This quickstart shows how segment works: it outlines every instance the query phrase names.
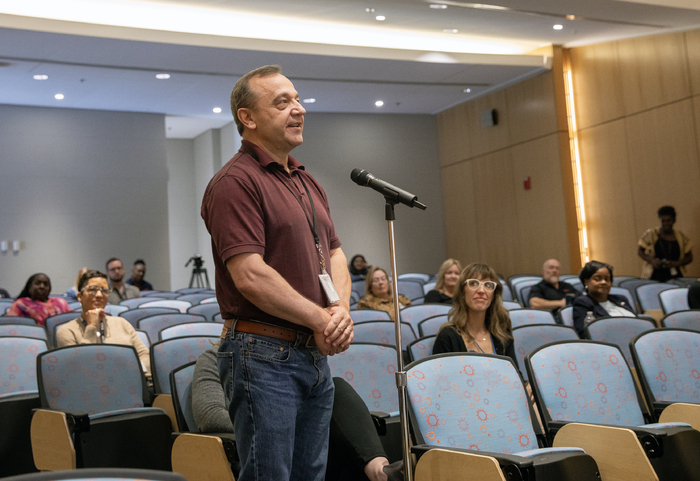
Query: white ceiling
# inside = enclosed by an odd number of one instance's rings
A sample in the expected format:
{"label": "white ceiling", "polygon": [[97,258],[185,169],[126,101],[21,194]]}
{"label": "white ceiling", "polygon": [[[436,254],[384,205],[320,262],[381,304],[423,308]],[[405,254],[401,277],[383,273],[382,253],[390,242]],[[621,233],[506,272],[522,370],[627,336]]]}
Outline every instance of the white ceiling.
{"label": "white ceiling", "polygon": [[[498,10],[464,2],[435,0],[448,8],[437,10],[422,0],[295,0],[211,0],[207,1],[167,0],[151,1],[127,0],[0,0],[0,104],[166,113],[167,135],[172,138],[191,138],[210,128],[221,127],[232,120],[227,101],[233,84],[244,73],[263,64],[279,63],[303,98],[314,97],[317,102],[306,105],[308,112],[407,113],[436,113],[475,96],[517,82],[550,67],[547,58],[526,54],[544,45],[577,46],[609,40],[700,27],[700,0],[641,0],[644,4],[612,0],[495,0]],[[649,1],[686,6],[682,8],[648,5]],[[155,73],[169,72],[169,80],[156,80]],[[49,75],[48,81],[32,80],[33,74]],[[443,29],[459,29],[457,34],[443,33]],[[66,95],[63,100],[53,99],[56,92]],[[374,19],[378,14],[387,17],[382,23]],[[374,101],[384,100],[384,107],[377,108]],[[551,28],[556,23],[563,25],[561,31]],[[218,115],[212,111],[215,106],[223,110]]]}

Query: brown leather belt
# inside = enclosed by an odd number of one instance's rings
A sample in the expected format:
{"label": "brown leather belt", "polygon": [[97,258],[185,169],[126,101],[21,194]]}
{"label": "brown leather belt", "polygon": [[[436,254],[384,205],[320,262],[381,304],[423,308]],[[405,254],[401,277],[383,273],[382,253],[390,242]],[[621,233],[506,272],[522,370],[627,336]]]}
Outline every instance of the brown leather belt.
{"label": "brown leather belt", "polygon": [[[300,344],[308,346],[317,346],[313,335],[292,329],[264,323],[257,321],[245,319],[238,319],[235,324],[235,331],[245,333],[265,336],[294,343],[298,340]],[[224,327],[220,338],[225,338],[228,331],[233,327],[234,319],[225,319]]]}

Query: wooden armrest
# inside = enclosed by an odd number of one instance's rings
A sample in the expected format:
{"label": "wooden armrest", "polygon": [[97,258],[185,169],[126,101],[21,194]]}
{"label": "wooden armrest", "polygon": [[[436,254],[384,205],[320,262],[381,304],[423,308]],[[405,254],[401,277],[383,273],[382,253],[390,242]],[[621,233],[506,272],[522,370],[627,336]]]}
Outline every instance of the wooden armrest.
{"label": "wooden armrest", "polygon": [[658,481],[658,478],[650,462],[635,433],[629,429],[617,427],[572,423],[568,423],[559,430],[553,442],[553,447],[578,447],[584,449],[586,453],[593,457],[598,466],[601,478],[606,481]]}
{"label": "wooden armrest", "polygon": [[696,430],[700,431],[700,405],[696,404],[680,403],[673,403],[666,407],[661,414],[659,418],[659,422],[684,422],[689,424]]}
{"label": "wooden armrest", "polygon": [[461,453],[437,448],[430,450],[421,456],[417,464],[414,477],[415,481],[448,481],[477,479],[481,481],[505,481],[504,477],[498,462],[495,458],[469,453]]}
{"label": "wooden armrest", "polygon": [[170,419],[171,423],[171,431],[176,431],[178,427],[175,411],[171,394],[160,394],[156,396],[151,407],[163,409]]}
{"label": "wooden armrest", "polygon": [[37,409],[32,418],[30,432],[34,465],[41,471],[50,471],[76,469],[76,454],[66,414],[62,412],[42,409]]}
{"label": "wooden armrest", "polygon": [[189,481],[235,481],[221,439],[217,437],[197,434],[183,433],[176,438],[172,449],[172,470],[182,475]]}

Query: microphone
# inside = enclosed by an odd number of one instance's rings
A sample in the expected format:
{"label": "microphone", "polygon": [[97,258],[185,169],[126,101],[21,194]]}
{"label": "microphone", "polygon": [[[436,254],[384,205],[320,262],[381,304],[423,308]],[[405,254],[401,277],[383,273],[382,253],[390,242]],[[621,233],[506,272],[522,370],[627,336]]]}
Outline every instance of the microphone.
{"label": "microphone", "polygon": [[375,177],[365,170],[355,169],[351,172],[351,179],[360,186],[367,186],[382,194],[386,199],[401,203],[410,207],[417,207],[422,210],[426,210],[426,206],[417,200],[417,196],[407,192],[389,183]]}

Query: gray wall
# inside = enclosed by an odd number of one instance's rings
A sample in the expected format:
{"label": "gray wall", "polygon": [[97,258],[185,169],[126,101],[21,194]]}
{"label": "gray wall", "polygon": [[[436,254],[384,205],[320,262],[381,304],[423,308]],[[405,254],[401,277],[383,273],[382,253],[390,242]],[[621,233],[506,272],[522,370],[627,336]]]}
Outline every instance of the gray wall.
{"label": "gray wall", "polygon": [[158,288],[170,288],[167,179],[164,121],[163,115],[0,105],[0,240],[22,240],[22,249],[17,256],[11,252],[0,254],[0,285],[16,296],[30,275],[42,271],[48,274],[53,284],[53,293],[61,293],[73,285],[78,269],[84,266],[103,270],[106,259],[115,255],[125,262],[128,273],[135,258],[144,258],[148,266],[147,278]]}

